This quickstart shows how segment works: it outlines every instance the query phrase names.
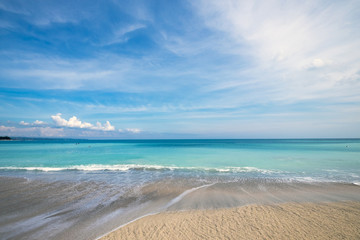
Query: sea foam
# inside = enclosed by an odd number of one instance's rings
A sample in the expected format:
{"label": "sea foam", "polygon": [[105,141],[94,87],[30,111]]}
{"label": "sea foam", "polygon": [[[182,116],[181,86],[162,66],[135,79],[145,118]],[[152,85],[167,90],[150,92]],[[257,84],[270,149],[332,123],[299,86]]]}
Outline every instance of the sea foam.
{"label": "sea foam", "polygon": [[101,164],[92,164],[90,165],[80,165],[60,167],[17,167],[13,166],[5,167],[0,167],[0,171],[1,170],[40,171],[46,172],[65,171],[71,170],[84,171],[124,171],[135,170],[148,171],[152,170],[167,171],[183,170],[196,171],[203,171],[224,173],[228,172],[230,173],[253,172],[267,174],[276,173],[280,173],[281,171],[270,170],[266,169],[262,169],[254,167],[230,167],[220,168],[198,167],[186,167],[172,166],[152,165],[130,164],[103,165]]}

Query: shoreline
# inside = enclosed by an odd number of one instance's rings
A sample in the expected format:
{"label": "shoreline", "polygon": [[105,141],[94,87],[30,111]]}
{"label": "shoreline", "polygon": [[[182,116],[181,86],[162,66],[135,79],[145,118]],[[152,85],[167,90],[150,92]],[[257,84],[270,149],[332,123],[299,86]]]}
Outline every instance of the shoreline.
{"label": "shoreline", "polygon": [[[78,172],[69,172],[69,175],[50,173],[37,174],[30,178],[22,177],[0,177],[0,190],[2,194],[0,201],[0,210],[2,217],[0,221],[0,235],[13,239],[46,239],[50,238],[55,240],[74,239],[100,239],[117,229],[121,231],[133,224],[149,219],[155,218],[159,215],[173,213],[175,217],[183,214],[203,211],[203,215],[213,211],[223,211],[234,210],[249,206],[276,206],[289,203],[300,204],[310,202],[316,204],[327,202],[360,202],[360,186],[350,183],[285,181],[280,179],[254,178],[231,179],[212,176],[200,179],[196,177],[188,178],[180,176],[175,176],[160,178],[140,184],[135,181],[129,181],[121,185],[119,181],[112,182],[100,181],[115,177],[114,173],[103,173],[99,176],[92,173],[90,177]],[[133,180],[139,180],[133,172],[129,177]],[[96,177],[97,181],[92,180]]]}
{"label": "shoreline", "polygon": [[360,239],[360,201],[339,201],[337,202],[307,202],[299,203],[291,202],[275,204],[252,204],[238,207],[215,209],[204,209],[163,212],[142,217],[131,222],[99,238],[101,240],[134,239],[245,239]]}
{"label": "shoreline", "polygon": [[[321,215],[311,215],[303,216],[307,221],[316,217],[320,223],[322,218],[326,219],[330,218],[334,215],[342,215],[341,209],[352,208],[357,211],[351,213],[360,219],[360,199],[358,196],[360,189],[356,184],[340,183],[319,183],[315,184],[301,183],[294,184],[289,190],[280,183],[274,184],[277,186],[271,186],[274,182],[269,182],[256,191],[254,186],[247,190],[240,188],[246,195],[238,195],[233,192],[237,186],[230,183],[218,183],[197,187],[186,191],[177,197],[182,199],[166,206],[163,211],[150,213],[135,219],[119,226],[106,234],[96,238],[96,240],[135,239],[148,239],[148,235],[153,235],[152,229],[158,229],[170,224],[172,228],[182,224],[184,220],[190,224],[182,229],[166,229],[164,233],[152,238],[159,239],[207,239],[214,236],[206,236],[199,238],[193,235],[190,237],[179,237],[177,232],[190,232],[186,234],[193,234],[200,231],[205,227],[218,223],[217,219],[208,220],[205,224],[201,224],[194,228],[198,224],[199,220],[202,216],[210,215],[228,217],[229,212],[238,212],[241,219],[244,211],[249,208],[255,210],[252,215],[263,220],[267,217],[262,215],[261,210],[266,210],[277,214],[276,209],[283,208],[290,214],[300,215],[309,211],[316,211],[316,209],[325,210]],[[215,238],[220,239],[257,239],[260,237],[248,235],[243,238],[241,236],[225,237],[219,234]],[[360,238],[360,220],[355,225],[358,230],[356,233],[356,239]],[[286,239],[301,239],[301,236],[291,238],[292,234],[290,232]],[[308,228],[303,231],[310,231],[317,232],[317,229]],[[268,230],[266,239],[271,238],[271,231]],[[327,233],[322,233],[324,239],[329,239]],[[301,226],[297,226],[295,221],[293,228],[301,228]],[[239,224],[233,228],[241,228],[243,224]],[[333,212],[334,206],[341,210]],[[299,214],[295,211],[297,208],[301,210]],[[281,239],[281,236],[277,236],[273,239]],[[252,228],[259,229],[255,224]],[[270,218],[265,222],[271,222]],[[151,225],[155,221],[157,225]],[[189,190],[189,194],[183,194],[187,192]],[[239,196],[241,200],[242,203],[239,202]],[[170,216],[168,220],[163,220]],[[226,225],[234,221],[229,221]],[[133,235],[136,231],[137,235]]]}

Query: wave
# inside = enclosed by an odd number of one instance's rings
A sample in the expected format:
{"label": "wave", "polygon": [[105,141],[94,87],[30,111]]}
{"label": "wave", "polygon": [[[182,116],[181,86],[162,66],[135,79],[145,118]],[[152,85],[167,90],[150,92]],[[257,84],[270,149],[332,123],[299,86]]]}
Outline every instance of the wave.
{"label": "wave", "polygon": [[146,171],[174,171],[178,170],[189,171],[204,171],[208,172],[229,173],[233,173],[250,172],[268,174],[277,173],[281,173],[281,171],[269,170],[265,169],[261,169],[254,167],[227,167],[221,168],[199,167],[183,167],[173,166],[151,165],[128,164],[104,165],[100,164],[93,164],[89,165],[79,165],[59,167],[18,167],[12,166],[4,167],[0,167],[0,170],[38,171],[46,172],[67,171],[119,171],[124,172],[133,170]]}

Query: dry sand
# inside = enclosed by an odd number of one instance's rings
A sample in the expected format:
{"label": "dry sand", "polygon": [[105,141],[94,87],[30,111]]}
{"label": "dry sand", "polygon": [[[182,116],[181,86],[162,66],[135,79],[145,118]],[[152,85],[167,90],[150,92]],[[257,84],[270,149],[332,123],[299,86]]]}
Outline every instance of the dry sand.
{"label": "dry sand", "polygon": [[102,240],[125,239],[169,239],[173,240],[178,239],[360,239],[360,202],[334,202],[330,203],[286,203],[270,205],[249,205],[241,207],[233,208],[209,210],[195,210],[175,212],[167,212],[145,217],[127,225],[103,237]]}

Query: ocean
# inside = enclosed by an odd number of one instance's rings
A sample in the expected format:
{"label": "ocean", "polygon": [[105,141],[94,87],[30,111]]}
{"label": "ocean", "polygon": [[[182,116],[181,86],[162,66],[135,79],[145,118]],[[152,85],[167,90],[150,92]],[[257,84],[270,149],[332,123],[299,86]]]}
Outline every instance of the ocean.
{"label": "ocean", "polygon": [[20,141],[0,141],[0,239],[95,239],[120,226],[146,215],[153,214],[161,211],[239,206],[256,203],[273,203],[286,201],[349,200],[359,200],[360,168],[360,139],[239,139],[220,140],[216,139],[192,140],[75,140],[63,139]]}

